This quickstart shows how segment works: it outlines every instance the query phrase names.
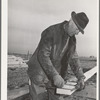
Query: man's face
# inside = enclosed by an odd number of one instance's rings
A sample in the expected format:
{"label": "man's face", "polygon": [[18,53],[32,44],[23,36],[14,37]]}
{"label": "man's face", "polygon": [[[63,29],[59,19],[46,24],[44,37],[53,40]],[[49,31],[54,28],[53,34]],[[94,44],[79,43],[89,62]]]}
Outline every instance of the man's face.
{"label": "man's face", "polygon": [[76,35],[78,35],[79,31],[80,32],[78,28],[72,19],[72,17],[69,22],[68,30],[68,34],[71,36]]}

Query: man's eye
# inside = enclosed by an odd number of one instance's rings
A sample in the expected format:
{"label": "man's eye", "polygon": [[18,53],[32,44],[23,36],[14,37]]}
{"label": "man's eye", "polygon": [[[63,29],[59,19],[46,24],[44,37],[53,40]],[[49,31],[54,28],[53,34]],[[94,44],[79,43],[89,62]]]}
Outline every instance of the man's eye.
{"label": "man's eye", "polygon": [[79,29],[76,29],[76,31],[79,31]]}

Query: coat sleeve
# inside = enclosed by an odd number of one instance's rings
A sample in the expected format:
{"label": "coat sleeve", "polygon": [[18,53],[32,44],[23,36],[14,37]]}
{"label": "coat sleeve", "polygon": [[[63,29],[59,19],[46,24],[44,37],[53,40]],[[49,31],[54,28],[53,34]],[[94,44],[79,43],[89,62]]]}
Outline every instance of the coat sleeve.
{"label": "coat sleeve", "polygon": [[50,58],[50,57],[52,46],[53,39],[52,38],[50,35],[49,33],[49,35],[45,35],[41,37],[41,40],[39,44],[39,48],[38,55],[37,54],[39,62],[42,68],[48,77],[50,79],[54,78],[52,77],[54,76],[58,74],[58,73],[54,67]]}
{"label": "coat sleeve", "polygon": [[78,79],[85,78],[82,68],[79,66],[81,66],[80,61],[78,57],[78,55],[76,51],[75,51],[72,56],[69,62],[71,68],[73,72],[77,78]]}

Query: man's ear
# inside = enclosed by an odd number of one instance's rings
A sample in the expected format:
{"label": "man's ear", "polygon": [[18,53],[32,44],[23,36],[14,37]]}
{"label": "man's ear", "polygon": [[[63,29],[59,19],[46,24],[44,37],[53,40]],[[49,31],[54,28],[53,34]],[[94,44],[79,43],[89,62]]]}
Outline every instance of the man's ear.
{"label": "man's ear", "polygon": [[71,23],[72,19],[73,18],[70,18],[69,23]]}
{"label": "man's ear", "polygon": [[72,25],[74,22],[72,18],[70,18],[69,23],[69,25]]}

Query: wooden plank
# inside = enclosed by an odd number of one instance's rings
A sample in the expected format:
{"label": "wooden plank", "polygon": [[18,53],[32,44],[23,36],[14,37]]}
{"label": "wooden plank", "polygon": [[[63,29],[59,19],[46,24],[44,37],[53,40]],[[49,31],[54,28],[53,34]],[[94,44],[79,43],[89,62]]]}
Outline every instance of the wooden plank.
{"label": "wooden plank", "polygon": [[[74,92],[76,91],[75,85],[78,83],[72,82],[68,82],[63,86],[65,87],[59,88],[56,89],[56,93],[59,94],[70,95]],[[97,71],[97,67],[95,67],[93,68],[85,73],[84,72],[85,77],[86,77],[84,81],[86,82],[86,81],[94,75]]]}
{"label": "wooden plank", "polygon": [[12,100],[16,98],[20,97],[28,93],[29,93],[29,88],[30,87],[26,86],[25,87],[13,90],[9,90],[7,94],[7,100]]}
{"label": "wooden plank", "polygon": [[86,77],[85,80],[86,81],[94,75],[97,71],[97,66],[88,71],[84,73],[85,77]]}
{"label": "wooden plank", "polygon": [[29,93],[22,95],[12,100],[30,100]]}

